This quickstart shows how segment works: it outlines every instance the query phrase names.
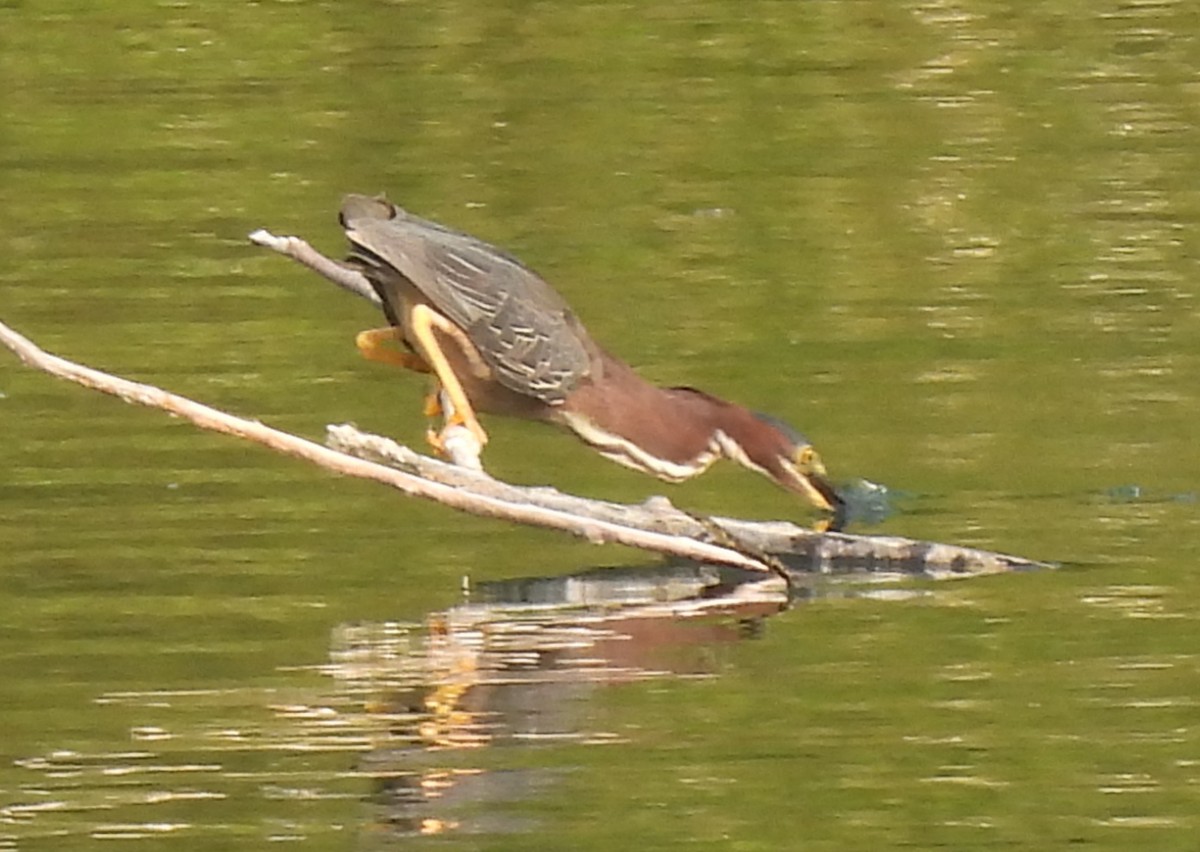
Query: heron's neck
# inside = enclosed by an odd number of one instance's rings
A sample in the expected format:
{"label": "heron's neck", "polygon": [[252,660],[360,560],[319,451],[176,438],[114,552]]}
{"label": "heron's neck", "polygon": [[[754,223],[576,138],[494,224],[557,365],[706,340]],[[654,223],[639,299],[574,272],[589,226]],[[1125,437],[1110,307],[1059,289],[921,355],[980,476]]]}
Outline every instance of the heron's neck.
{"label": "heron's neck", "polygon": [[742,407],[698,391],[680,388],[662,388],[645,381],[624,364],[607,366],[609,383],[582,389],[562,413],[561,419],[578,437],[611,460],[669,481],[681,481],[701,473],[722,456],[730,457],[754,469],[762,469],[742,453],[743,435],[754,415]]}

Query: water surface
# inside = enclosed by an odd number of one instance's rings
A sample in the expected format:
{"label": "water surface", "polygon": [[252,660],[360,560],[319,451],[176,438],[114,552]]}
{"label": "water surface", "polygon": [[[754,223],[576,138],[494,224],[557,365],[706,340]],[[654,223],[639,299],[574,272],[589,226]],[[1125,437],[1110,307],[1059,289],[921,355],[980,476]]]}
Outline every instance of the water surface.
{"label": "water surface", "polygon": [[[310,436],[343,421],[419,443],[421,381],[358,360],[352,335],[379,320],[362,304],[244,239],[256,227],[303,235],[333,254],[342,250],[334,215],[341,193],[385,191],[410,208],[511,248],[561,289],[598,339],[659,382],[697,385],[785,418],[813,438],[837,478],[882,482],[900,497],[877,531],[978,546],[1061,562],[1060,571],[910,588],[905,595],[844,595],[687,615],[672,609],[677,579],[635,606],[489,602],[489,583],[656,566],[652,559],[424,506],[47,378],[0,357],[0,696],[0,848],[257,848],[270,839],[315,848],[396,848],[429,835],[461,848],[1034,848],[1193,849],[1200,809],[1200,746],[1196,731],[1197,351],[1197,12],[1180,2],[1041,3],[1031,10],[991,2],[405,3],[201,3],[1,6],[0,317],[52,351]],[[493,421],[487,462],[497,476],[634,501],[664,488],[538,426]],[[799,515],[791,498],[743,470],[721,469],[669,492],[685,508],[762,517]]]}

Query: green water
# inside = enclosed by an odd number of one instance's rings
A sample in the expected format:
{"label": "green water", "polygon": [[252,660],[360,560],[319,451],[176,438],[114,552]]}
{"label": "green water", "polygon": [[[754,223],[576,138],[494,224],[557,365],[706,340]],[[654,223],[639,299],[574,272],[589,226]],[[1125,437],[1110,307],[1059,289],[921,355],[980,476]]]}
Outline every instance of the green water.
{"label": "green water", "polygon": [[[557,285],[598,339],[659,382],[697,385],[792,421],[816,442],[836,478],[883,482],[899,497],[879,532],[979,546],[1063,563],[1060,571],[915,587],[916,595],[818,598],[756,624],[665,615],[619,624],[488,609],[461,587],[654,561],[415,503],[47,377],[0,356],[0,849],[253,849],[273,840],[307,848],[621,849],[1196,848],[1200,809],[1197,523],[1200,200],[1200,10],[1184,2],[770,2],[524,3],[506,2],[74,4],[0,1],[0,318],[53,352],[309,436],[342,421],[419,444],[421,381],[359,360],[352,335],[379,320],[352,298],[244,238],[260,226],[342,251],[334,214],[342,193],[384,191],[410,208],[510,248]],[[489,468],[508,479],[633,501],[668,488],[590,454],[569,437],[526,423],[490,422]],[[750,516],[797,516],[797,504],[759,478],[731,467],[668,491],[683,507]]]}

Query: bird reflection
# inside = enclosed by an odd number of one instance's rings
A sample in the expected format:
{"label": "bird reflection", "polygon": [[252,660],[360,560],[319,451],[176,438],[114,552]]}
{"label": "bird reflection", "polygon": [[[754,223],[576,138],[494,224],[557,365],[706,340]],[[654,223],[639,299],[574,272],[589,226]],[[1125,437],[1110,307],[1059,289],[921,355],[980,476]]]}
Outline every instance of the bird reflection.
{"label": "bird reflection", "polygon": [[602,686],[668,676],[705,676],[715,673],[719,647],[760,636],[766,619],[790,605],[785,583],[765,574],[678,564],[651,570],[602,569],[564,577],[527,579],[481,584],[461,604],[429,615],[421,624],[382,623],[343,625],[335,631],[330,671],[342,693],[360,707],[359,731],[371,743],[358,768],[374,780],[371,823],[377,830],[396,835],[437,834],[464,828],[463,806],[487,802],[488,808],[471,807],[471,830],[521,830],[516,821],[505,822],[496,803],[530,796],[556,778],[552,770],[492,770],[472,764],[471,750],[552,742],[599,743],[621,741],[619,732],[588,729],[582,702]]}

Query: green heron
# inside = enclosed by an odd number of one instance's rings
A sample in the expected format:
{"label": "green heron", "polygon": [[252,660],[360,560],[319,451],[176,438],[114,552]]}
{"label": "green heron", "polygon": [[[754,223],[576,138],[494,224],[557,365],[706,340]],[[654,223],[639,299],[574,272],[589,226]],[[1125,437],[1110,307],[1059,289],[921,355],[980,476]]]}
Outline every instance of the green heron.
{"label": "green heron", "polygon": [[[690,387],[657,387],[596,344],[561,296],[541,278],[509,254],[478,239],[408,213],[384,199],[351,194],[344,202],[339,216],[352,247],[350,260],[364,275],[379,296],[389,327],[362,332],[356,341],[365,357],[433,374],[450,403],[448,422],[468,427],[482,445],[488,440],[474,412],[479,411],[563,425],[606,458],[673,483],[701,474],[719,457],[731,458],[838,516],[844,506],[811,442],[783,422]],[[402,343],[404,351],[384,345],[389,341]]]}

